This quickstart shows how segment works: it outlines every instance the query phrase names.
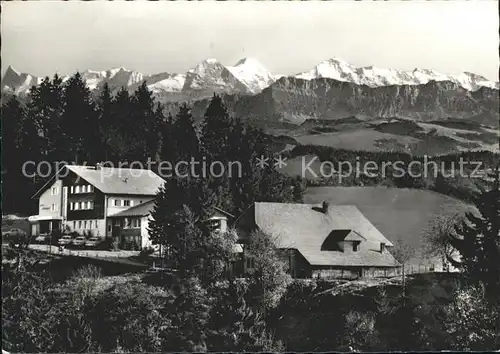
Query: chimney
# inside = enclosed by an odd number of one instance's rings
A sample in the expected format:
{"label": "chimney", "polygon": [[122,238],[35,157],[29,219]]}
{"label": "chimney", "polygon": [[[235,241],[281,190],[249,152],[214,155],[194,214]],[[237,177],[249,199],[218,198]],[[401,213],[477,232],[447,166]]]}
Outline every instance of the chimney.
{"label": "chimney", "polygon": [[322,211],[325,215],[326,214],[328,213],[329,203],[327,201],[323,201],[322,206]]}

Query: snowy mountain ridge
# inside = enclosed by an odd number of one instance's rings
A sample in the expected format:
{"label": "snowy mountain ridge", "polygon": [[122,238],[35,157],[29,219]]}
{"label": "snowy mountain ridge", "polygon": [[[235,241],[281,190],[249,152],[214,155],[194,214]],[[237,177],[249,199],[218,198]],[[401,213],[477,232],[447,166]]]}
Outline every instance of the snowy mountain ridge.
{"label": "snowy mountain ridge", "polygon": [[[240,59],[233,67],[224,65],[214,58],[203,60],[184,74],[165,72],[149,75],[121,67],[103,71],[87,70],[80,73],[90,90],[100,89],[106,82],[113,91],[121,88],[134,89],[144,81],[153,93],[159,96],[177,95],[181,97],[205,96],[215,92],[251,94],[257,94],[278,80],[283,77],[294,77],[299,79],[308,80],[327,78],[372,87],[378,87],[396,85],[421,85],[433,81],[451,81],[469,91],[476,91],[482,87],[499,89],[499,83],[488,80],[482,76],[468,72],[464,72],[458,75],[443,74],[431,69],[416,69],[409,71],[372,67],[356,67],[338,58],[334,58],[323,61],[308,71],[293,75],[274,75],[255,59],[251,58]],[[2,80],[1,91],[17,95],[26,95],[32,86],[40,84],[44,78],[20,72],[9,66]],[[70,76],[62,76],[62,80],[66,81]]]}

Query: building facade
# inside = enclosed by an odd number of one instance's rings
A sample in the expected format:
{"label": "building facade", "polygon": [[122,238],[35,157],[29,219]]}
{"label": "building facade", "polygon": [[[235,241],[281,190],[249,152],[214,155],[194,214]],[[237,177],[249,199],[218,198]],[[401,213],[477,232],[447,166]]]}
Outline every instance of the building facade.
{"label": "building facade", "polygon": [[[253,231],[259,230],[270,236],[286,262],[292,276],[298,278],[351,278],[389,276],[397,274],[401,266],[389,251],[394,245],[380,233],[363,215],[355,206],[347,205],[330,205],[326,202],[321,205],[282,203],[255,203],[236,220],[235,226],[242,244],[248,244]],[[245,255],[246,259],[252,255]]]}
{"label": "building facade", "polygon": [[[55,176],[40,189],[32,198],[39,198],[39,214],[30,217],[32,235],[36,236],[41,234],[59,230],[64,233],[76,232],[82,236],[113,237],[113,221],[111,217],[132,208],[151,202],[159,188],[166,182],[150,170],[145,170],[114,168],[95,166],[84,166],[66,165],[57,172]],[[143,226],[135,220],[131,225],[147,228],[146,221]],[[140,245],[145,243],[141,240]]]}

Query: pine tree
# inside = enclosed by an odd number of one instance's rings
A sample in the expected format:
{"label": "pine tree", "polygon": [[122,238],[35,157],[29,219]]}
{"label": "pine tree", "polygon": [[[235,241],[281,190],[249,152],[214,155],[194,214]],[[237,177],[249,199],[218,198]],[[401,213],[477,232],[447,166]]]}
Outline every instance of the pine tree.
{"label": "pine tree", "polygon": [[199,251],[204,238],[208,237],[210,230],[205,227],[203,223],[211,213],[210,207],[213,195],[209,191],[205,191],[201,180],[191,180],[177,177],[173,177],[168,179],[157,195],[150,225],[149,232],[152,243],[162,246],[166,260],[184,274],[191,274],[196,271],[196,267],[199,262]]}
{"label": "pine tree", "polygon": [[99,160],[109,161],[112,157],[111,146],[111,140],[113,136],[113,132],[117,129],[117,125],[113,118],[114,118],[113,111],[113,97],[110,89],[108,83],[105,83],[100,94],[98,101],[98,108],[97,106],[98,113],[99,131],[101,136],[101,140],[103,148],[103,151],[101,152]]}
{"label": "pine tree", "polygon": [[176,152],[177,141],[174,132],[173,118],[170,113],[167,118],[162,122],[161,121],[158,128],[160,137],[160,143],[159,160],[163,162],[172,164],[177,161]]}
{"label": "pine tree", "polygon": [[499,177],[497,177],[495,185],[491,190],[483,192],[475,201],[475,205],[480,215],[475,215],[472,213],[466,213],[466,218],[460,224],[455,227],[456,234],[450,235],[449,240],[450,245],[459,252],[460,256],[459,261],[452,256],[448,257],[451,264],[456,267],[464,270],[471,278],[482,282],[487,286],[489,294],[497,297],[500,289],[500,200]]}
{"label": "pine tree", "polygon": [[124,87],[118,91],[112,102],[110,118],[111,124],[108,131],[108,142],[109,142],[112,159],[116,163],[120,161],[124,161],[130,157],[131,153],[130,154],[131,149],[129,146],[127,138],[127,133],[132,129],[130,121],[132,120],[131,113],[131,98],[128,92]]}
{"label": "pine tree", "polygon": [[56,74],[51,81],[47,76],[38,86],[34,87],[30,90],[28,108],[28,115],[30,120],[34,121],[41,138],[41,152],[47,161],[62,161],[69,160],[68,150],[64,142],[64,138],[60,130],[60,125],[64,107],[62,79]]}
{"label": "pine tree", "polygon": [[91,93],[80,74],[78,72],[67,80],[64,86],[63,96],[64,110],[61,118],[60,129],[64,139],[64,145],[71,157],[71,160],[80,164],[94,164],[101,149],[101,141],[99,134],[98,116],[93,102],[91,97]]}
{"label": "pine tree", "polygon": [[204,153],[208,160],[226,162],[228,161],[229,143],[233,122],[229,116],[226,108],[220,96],[214,94],[205,113],[204,118],[201,135],[201,141]]}
{"label": "pine tree", "polygon": [[133,149],[131,159],[138,161],[145,161],[149,158],[156,158],[158,147],[158,132],[157,130],[159,113],[161,109],[158,111],[151,91],[147,87],[146,82],[143,82],[134,93],[131,103],[131,116],[126,125],[127,141]]}
{"label": "pine tree", "polygon": [[[193,159],[194,161],[201,162],[201,156],[198,136],[195,128],[193,118],[189,109],[185,103],[180,108],[179,112],[176,116],[173,129],[176,140],[176,163],[182,161],[188,163]],[[183,168],[179,171],[181,175],[186,174],[187,170]],[[199,175],[199,170],[194,173]]]}
{"label": "pine tree", "polygon": [[[31,197],[35,190],[36,186],[28,176],[34,172],[34,167],[41,160],[40,151],[40,139],[35,122],[28,118],[25,109],[14,96],[13,98],[2,106],[1,122],[2,132],[2,205],[3,213],[30,213],[36,210],[36,204],[31,201]],[[26,175],[23,174],[23,166],[25,163],[30,164],[26,166]]]}

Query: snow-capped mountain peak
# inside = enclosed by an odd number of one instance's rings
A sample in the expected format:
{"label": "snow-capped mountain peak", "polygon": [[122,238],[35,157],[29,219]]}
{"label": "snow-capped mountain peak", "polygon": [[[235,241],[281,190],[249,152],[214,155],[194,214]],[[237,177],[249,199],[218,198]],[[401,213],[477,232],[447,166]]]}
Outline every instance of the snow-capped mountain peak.
{"label": "snow-capped mountain peak", "polygon": [[423,69],[417,68],[412,71],[408,71],[392,69],[386,69],[370,66],[358,68],[338,58],[333,58],[322,62],[309,71],[296,75],[297,78],[308,80],[319,78],[331,78],[340,81],[351,82],[360,85],[366,85],[372,87],[376,87],[392,85],[414,85],[425,84],[431,81],[450,81],[454,82],[468,90],[474,91],[483,86],[494,88],[499,88],[498,82],[489,81],[480,75],[465,73],[455,76],[440,73],[432,69]]}
{"label": "snow-capped mountain peak", "polygon": [[[152,75],[145,75],[139,72],[120,67],[116,67],[108,70],[86,70],[80,73],[90,90],[100,89],[106,82],[113,92],[122,87],[132,90],[145,81],[150,89],[157,95],[168,96],[173,93],[190,97],[204,97],[209,96],[215,92],[223,92],[253,94],[258,93],[285,75],[272,75],[257,59],[250,57],[246,57],[236,62],[235,66],[226,66],[214,58],[209,58],[200,62],[184,74],[171,73],[165,72]],[[482,87],[499,89],[499,83],[489,80],[482,76],[468,72],[464,72],[458,75],[452,75],[440,73],[433,69],[427,69],[417,68],[410,71],[380,68],[375,66],[356,67],[341,59],[335,57],[321,62],[312,69],[293,76],[297,78],[308,80],[320,78],[331,78],[336,80],[374,87],[393,85],[418,85],[425,84],[431,81],[450,81],[470,91],[475,91]],[[2,91],[18,95],[26,94],[33,85],[41,84],[42,78],[18,71],[9,65],[2,79]],[[70,76],[61,76],[64,83]]]}
{"label": "snow-capped mountain peak", "polygon": [[11,66],[9,66],[6,71],[2,79],[1,86],[1,90],[4,92],[8,92],[16,95],[25,94],[29,93],[30,88],[41,83],[42,78],[25,73],[22,73],[16,70]]}
{"label": "snow-capped mountain peak", "polygon": [[235,77],[245,85],[246,85],[250,92],[257,93],[261,91],[265,88],[272,84],[275,80],[274,76],[261,64],[256,59],[247,57],[238,61],[234,67],[226,67]]}

